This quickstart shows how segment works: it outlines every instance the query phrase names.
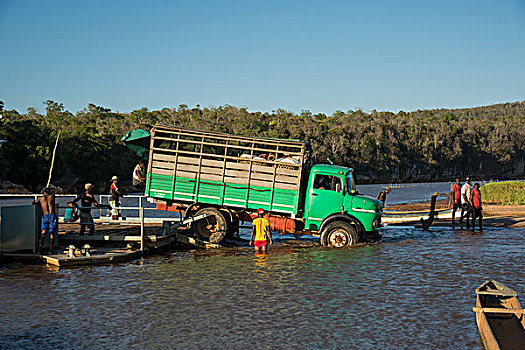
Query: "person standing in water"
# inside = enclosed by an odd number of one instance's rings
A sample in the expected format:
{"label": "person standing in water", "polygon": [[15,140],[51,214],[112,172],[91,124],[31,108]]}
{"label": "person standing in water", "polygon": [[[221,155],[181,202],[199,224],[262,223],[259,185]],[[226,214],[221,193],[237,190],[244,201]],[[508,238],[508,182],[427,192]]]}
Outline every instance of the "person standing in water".
{"label": "person standing in water", "polygon": [[[269,239],[269,244],[273,246],[273,242],[270,229],[270,223],[268,218],[264,218],[264,211],[261,207],[257,211],[258,217],[253,220],[253,224],[252,231],[249,244],[251,246],[253,242],[255,247],[255,251],[257,252],[262,249],[262,252],[266,252],[268,249],[268,237]],[[253,240],[255,234],[255,242]]]}
{"label": "person standing in water", "polygon": [[475,228],[475,224],[476,218],[479,218],[479,229],[481,232],[482,228],[482,217],[483,219],[482,210],[481,197],[481,193],[479,189],[480,187],[478,183],[476,183],[471,191],[472,214],[472,229],[474,232]]}
{"label": "person standing in water", "polygon": [[462,208],[461,207],[461,190],[462,186],[460,180],[460,178],[456,178],[456,180],[454,184],[453,184],[451,188],[451,192],[450,196],[451,196],[453,202],[452,215],[452,225],[455,225],[455,215],[457,210]]}
{"label": "person standing in water", "polygon": [[470,180],[467,176],[465,184],[462,186],[461,191],[461,205],[462,205],[460,221],[460,225],[463,225],[463,219],[466,218],[466,227],[469,228],[469,221],[471,210],[471,202],[470,204],[471,192],[472,187],[470,184]]}
{"label": "person standing in water", "polygon": [[383,190],[385,191],[381,191],[378,196],[377,199],[381,201],[383,203],[383,207],[385,205],[387,194],[391,192],[391,188],[389,187],[388,187]]}
{"label": "person standing in water", "polygon": [[42,231],[39,242],[37,250],[37,254],[41,253],[43,244],[46,236],[49,231],[49,249],[48,253],[52,255],[53,244],[54,240],[54,236],[58,230],[58,226],[56,214],[55,209],[55,194],[59,191],[54,191],[49,187],[45,187],[42,191],[42,196],[37,198],[33,201],[33,205],[40,204],[43,212],[41,229]]}

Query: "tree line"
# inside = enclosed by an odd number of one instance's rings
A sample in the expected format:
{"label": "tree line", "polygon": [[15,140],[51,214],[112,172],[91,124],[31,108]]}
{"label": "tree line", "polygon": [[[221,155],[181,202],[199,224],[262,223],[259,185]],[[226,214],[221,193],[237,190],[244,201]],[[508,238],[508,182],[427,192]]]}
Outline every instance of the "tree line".
{"label": "tree line", "polygon": [[0,179],[22,184],[35,192],[46,182],[53,148],[58,131],[62,130],[53,176],[54,182],[79,188],[86,181],[95,183],[101,189],[114,173],[127,181],[137,160],[135,155],[119,140],[128,131],[135,128],[149,129],[158,122],[190,128],[250,136],[259,136],[305,140],[311,142],[313,162],[326,164],[328,157],[336,164],[353,167],[360,183],[373,182],[448,180],[456,176],[474,176],[485,178],[509,178],[525,176],[525,101],[462,109],[444,109],[390,112],[378,111],[365,112],[361,110],[336,111],[332,115],[314,114],[307,110],[295,113],[280,109],[269,112],[250,112],[246,108],[227,105],[218,107],[190,108],[185,105],[153,111],[143,108],[127,113],[114,112],[110,109],[92,104],[74,114],[66,110],[62,103],[49,100],[44,102],[45,113],[41,114],[31,107],[24,113],[7,109],[0,102],[0,139],[8,140],[0,149]]}

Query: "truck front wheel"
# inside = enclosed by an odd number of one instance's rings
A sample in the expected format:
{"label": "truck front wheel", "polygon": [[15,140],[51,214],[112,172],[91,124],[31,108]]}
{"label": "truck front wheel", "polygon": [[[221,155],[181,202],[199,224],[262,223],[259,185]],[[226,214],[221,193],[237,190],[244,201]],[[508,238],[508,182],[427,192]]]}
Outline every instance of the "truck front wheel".
{"label": "truck front wheel", "polygon": [[323,231],[320,239],[323,246],[336,248],[340,248],[353,245],[357,243],[358,237],[357,231],[355,227],[345,222],[340,221],[336,221],[327,225]]}
{"label": "truck front wheel", "polygon": [[192,228],[200,239],[208,241],[212,243],[218,243],[223,240],[228,230],[228,224],[226,219],[222,213],[218,210],[214,208],[204,208],[196,212],[195,216],[202,214],[206,214],[206,217],[193,223]]}

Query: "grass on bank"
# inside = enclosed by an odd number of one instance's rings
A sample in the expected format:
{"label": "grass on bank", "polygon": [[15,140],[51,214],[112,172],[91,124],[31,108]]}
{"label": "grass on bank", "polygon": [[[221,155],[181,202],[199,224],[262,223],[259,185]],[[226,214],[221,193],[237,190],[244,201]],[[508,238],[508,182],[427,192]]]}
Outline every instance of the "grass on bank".
{"label": "grass on bank", "polygon": [[482,194],[482,201],[487,202],[505,205],[525,205],[525,182],[515,181],[507,181],[503,182],[499,182],[489,183],[484,185],[481,190]]}

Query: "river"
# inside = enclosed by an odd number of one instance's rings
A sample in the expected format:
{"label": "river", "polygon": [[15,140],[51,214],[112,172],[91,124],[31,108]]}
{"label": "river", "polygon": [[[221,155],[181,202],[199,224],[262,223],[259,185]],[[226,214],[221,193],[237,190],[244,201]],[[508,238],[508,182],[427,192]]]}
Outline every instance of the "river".
{"label": "river", "polygon": [[60,270],[39,266],[10,265],[0,268],[0,349],[32,348],[47,349],[67,348],[176,349],[246,349],[250,348],[271,349],[281,348],[298,349],[482,349],[472,308],[475,303],[475,288],[487,279],[496,279],[521,292],[521,302],[525,304],[525,277],[524,273],[525,229],[488,228],[481,234],[438,226],[427,232],[409,227],[388,227],[383,229],[382,243],[337,250],[317,247],[303,248],[288,246],[279,240],[267,255],[256,255],[247,247],[205,251],[195,250],[170,251],[130,263]]}

